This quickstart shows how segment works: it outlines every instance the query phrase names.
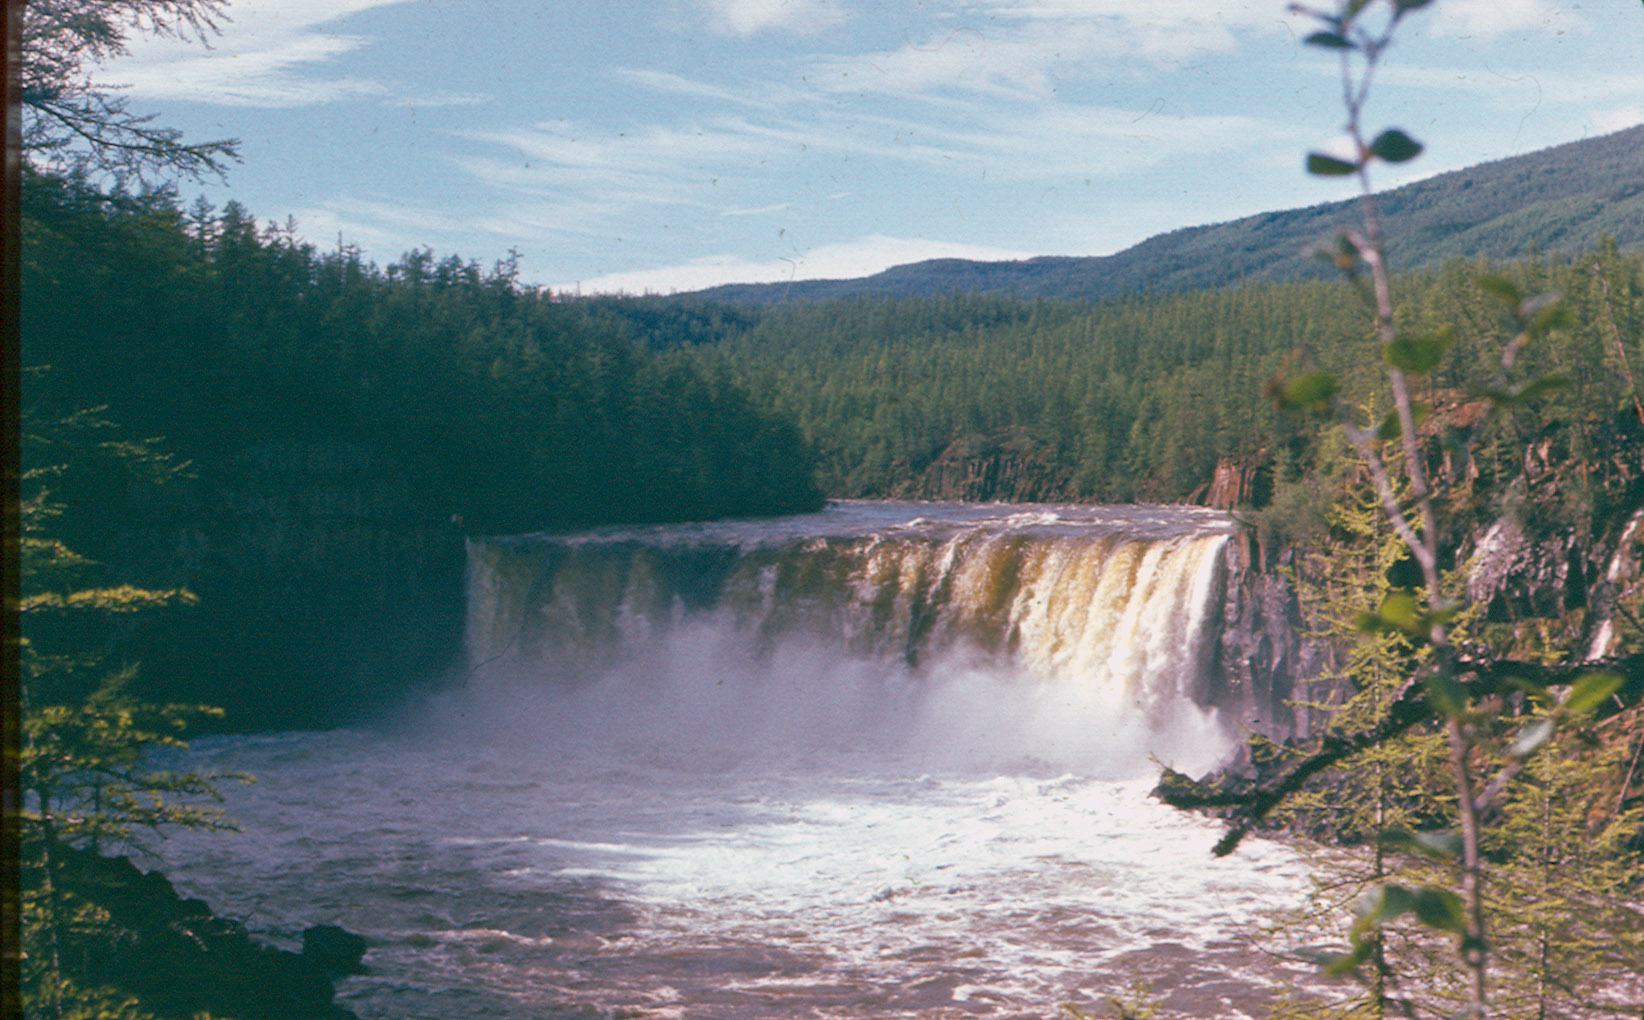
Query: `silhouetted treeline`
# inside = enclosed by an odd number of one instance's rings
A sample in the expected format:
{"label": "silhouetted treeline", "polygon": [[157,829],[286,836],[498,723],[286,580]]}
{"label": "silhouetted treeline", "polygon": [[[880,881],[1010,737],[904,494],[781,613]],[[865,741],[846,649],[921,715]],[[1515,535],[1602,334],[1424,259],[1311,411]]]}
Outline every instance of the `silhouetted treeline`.
{"label": "silhouetted treeline", "polygon": [[793,427],[757,406],[722,372],[658,360],[622,331],[517,283],[511,260],[485,270],[474,263],[415,250],[386,268],[370,264],[350,247],[321,252],[286,229],[261,227],[241,206],[181,208],[168,193],[106,196],[74,182],[28,173],[22,191],[22,358],[25,366],[50,366],[31,384],[28,396],[48,407],[108,405],[107,415],[140,436],[164,436],[172,450],[205,466],[260,442],[365,443],[403,466],[430,510],[459,516],[468,531],[503,532],[602,522],[634,522],[795,511],[819,505],[809,456]]}

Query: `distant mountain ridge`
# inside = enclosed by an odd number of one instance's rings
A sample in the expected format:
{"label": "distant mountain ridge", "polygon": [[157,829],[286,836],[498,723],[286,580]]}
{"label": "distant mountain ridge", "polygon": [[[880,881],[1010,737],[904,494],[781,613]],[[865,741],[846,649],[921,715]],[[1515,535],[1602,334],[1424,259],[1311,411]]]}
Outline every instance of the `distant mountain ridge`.
{"label": "distant mountain ridge", "polygon": [[[1644,124],[1625,130],[1442,174],[1380,194],[1378,202],[1390,242],[1389,260],[1397,268],[1411,268],[1457,257],[1517,258],[1531,252],[1570,254],[1592,247],[1606,233],[1625,248],[1644,245]],[[755,304],[852,296],[931,296],[959,291],[1074,300],[1097,299],[1138,292],[1172,292],[1228,286],[1247,280],[1289,280],[1324,275],[1328,269],[1300,253],[1356,217],[1355,198],[1311,207],[1258,214],[1223,223],[1172,230],[1110,256],[1048,256],[1016,261],[931,260],[903,265],[857,279],[726,285],[696,292],[698,297]]]}

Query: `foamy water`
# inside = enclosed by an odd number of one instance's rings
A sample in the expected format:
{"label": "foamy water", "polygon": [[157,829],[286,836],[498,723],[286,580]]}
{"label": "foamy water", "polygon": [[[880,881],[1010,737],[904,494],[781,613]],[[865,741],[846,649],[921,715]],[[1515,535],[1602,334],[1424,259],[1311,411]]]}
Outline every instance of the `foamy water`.
{"label": "foamy water", "polygon": [[[682,717],[622,734],[604,722],[578,737],[575,710],[602,696],[618,702],[637,693],[584,691],[581,698],[523,708],[453,696],[398,729],[202,740],[186,764],[254,772],[259,782],[227,791],[241,833],[176,836],[164,845],[165,863],[182,887],[277,939],[293,940],[310,923],[336,923],[369,936],[371,974],[342,983],[342,1001],[364,1017],[409,1018],[608,1016],[773,1017],[1054,1016],[1065,1002],[1089,1009],[1140,980],[1185,1016],[1259,1016],[1268,990],[1296,975],[1251,947],[1260,912],[1299,899],[1307,884],[1305,865],[1283,846],[1253,841],[1231,861],[1209,856],[1218,827],[1149,800],[1150,770],[1126,748],[1119,761],[1086,753],[1079,772],[1001,741],[999,754],[935,752],[922,740],[851,739],[835,726],[762,728],[747,719],[747,743]],[[931,719],[951,718],[958,709],[949,698]]]}

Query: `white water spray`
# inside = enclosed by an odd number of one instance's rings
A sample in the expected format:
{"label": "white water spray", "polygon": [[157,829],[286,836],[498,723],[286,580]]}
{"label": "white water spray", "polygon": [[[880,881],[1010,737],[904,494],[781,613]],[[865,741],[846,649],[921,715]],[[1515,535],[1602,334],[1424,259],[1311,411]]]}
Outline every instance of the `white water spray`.
{"label": "white water spray", "polygon": [[553,715],[653,737],[648,722],[710,742],[716,729],[741,747],[757,738],[885,741],[940,757],[1037,757],[1081,766],[1139,764],[1148,753],[1206,768],[1228,747],[1229,724],[1202,702],[1212,613],[1218,608],[1227,519],[1190,508],[988,507],[861,503],[781,522],[611,530],[572,536],[528,536],[471,542],[468,641],[471,680],[477,690],[512,687],[501,700],[511,718],[532,702],[553,703]]}

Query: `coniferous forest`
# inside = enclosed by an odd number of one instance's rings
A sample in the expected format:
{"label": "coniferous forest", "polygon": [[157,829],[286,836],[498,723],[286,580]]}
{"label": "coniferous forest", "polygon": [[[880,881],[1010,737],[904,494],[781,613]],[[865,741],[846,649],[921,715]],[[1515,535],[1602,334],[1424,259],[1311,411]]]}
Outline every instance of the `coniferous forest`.
{"label": "coniferous forest", "polygon": [[368,264],[352,248],[320,253],[289,230],[261,225],[240,206],[181,208],[167,192],[104,194],[71,180],[30,173],[24,178],[22,218],[22,356],[33,400],[52,408],[98,405],[135,434],[163,436],[205,476],[246,445],[274,440],[366,443],[402,465],[429,512],[460,518],[467,533],[517,532],[578,525],[792,512],[819,505],[806,455],[792,427],[761,410],[725,376],[657,358],[545,294],[517,285],[511,262],[489,267],[414,250],[386,268]]}
{"label": "coniferous forest", "polygon": [[[832,495],[1171,502],[1201,500],[1224,457],[1254,468],[1258,482],[1241,501],[1265,505],[1277,487],[1325,464],[1313,425],[1280,412],[1263,392],[1269,380],[1307,364],[1334,371],[1353,402],[1386,408],[1375,365],[1362,357],[1370,326],[1352,286],[1344,281],[1302,281],[1066,303],[975,294],[908,298],[858,297],[763,306],[727,305],[687,298],[606,301],[598,318],[623,321],[650,346],[710,372],[729,372],[773,412],[794,421],[816,449],[822,487]],[[1617,428],[1637,427],[1630,375],[1644,360],[1636,339],[1644,317],[1644,258],[1610,241],[1576,255],[1498,263],[1458,260],[1404,274],[1397,282],[1408,309],[1401,327],[1418,333],[1448,324],[1457,338],[1424,384],[1429,405],[1453,407],[1475,399],[1493,383],[1488,368],[1508,339],[1505,309],[1472,283],[1481,274],[1502,274],[1530,293],[1561,293],[1573,324],[1525,355],[1543,371],[1562,371],[1564,383],[1519,409],[1489,456],[1511,461],[1534,434],[1559,432],[1573,457],[1587,456]],[[1032,469],[945,477],[939,469],[947,462],[1004,463]]]}

